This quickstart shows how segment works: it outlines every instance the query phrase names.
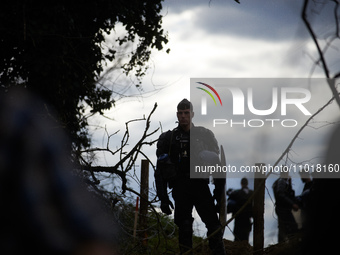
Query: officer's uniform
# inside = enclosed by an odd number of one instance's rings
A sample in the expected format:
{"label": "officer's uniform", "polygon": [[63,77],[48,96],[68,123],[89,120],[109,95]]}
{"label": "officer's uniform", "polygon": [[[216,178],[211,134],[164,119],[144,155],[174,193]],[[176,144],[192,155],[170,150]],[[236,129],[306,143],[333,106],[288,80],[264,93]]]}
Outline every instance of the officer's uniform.
{"label": "officer's uniform", "polygon": [[[175,175],[169,174],[163,175],[162,170],[167,167],[158,161],[155,176],[157,194],[161,201],[164,202],[170,201],[167,194],[167,187],[172,188],[172,193],[175,203],[175,211],[174,216],[176,225],[179,227],[179,240],[181,252],[189,250],[192,246],[192,210],[194,206],[208,230],[208,236],[221,227],[221,225],[218,219],[213,197],[209,188],[207,179],[190,179],[190,160],[198,160],[199,152],[206,150],[219,153],[218,145],[213,133],[208,129],[201,127],[192,126],[189,132],[186,132],[179,126],[173,130],[166,132],[161,135],[157,144],[157,157],[159,158],[168,153],[172,165],[172,169],[175,171]],[[209,245],[215,254],[225,254],[222,238],[222,231],[209,239]],[[224,187],[215,182],[215,193],[221,194],[220,190]],[[195,144],[191,147],[193,151],[190,153],[190,135],[195,138],[191,140]],[[220,198],[216,198],[218,202]]]}
{"label": "officer's uniform", "polygon": [[274,182],[273,187],[274,195],[276,200],[275,209],[276,213],[278,217],[279,228],[278,241],[280,242],[285,241],[288,236],[297,232],[298,231],[298,227],[294,217],[292,213],[292,207],[295,202],[295,193],[290,184],[288,180],[280,178]]}
{"label": "officer's uniform", "polygon": [[[253,203],[251,201],[244,209],[235,219],[234,230],[235,241],[245,241],[249,242],[249,236],[251,229],[252,225],[251,221],[252,213],[253,208],[252,210]],[[236,190],[232,192],[229,196],[228,203],[235,203],[233,209],[227,212],[237,213],[237,212],[248,200],[252,195],[254,191],[247,189],[249,188],[241,188],[243,189]]]}

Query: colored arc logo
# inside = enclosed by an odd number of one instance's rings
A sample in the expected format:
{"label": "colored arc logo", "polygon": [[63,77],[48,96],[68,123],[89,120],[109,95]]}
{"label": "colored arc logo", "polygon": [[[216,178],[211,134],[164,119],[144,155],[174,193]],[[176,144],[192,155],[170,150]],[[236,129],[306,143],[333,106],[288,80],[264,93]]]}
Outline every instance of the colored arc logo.
{"label": "colored arc logo", "polygon": [[[197,83],[205,86],[209,88],[217,97],[218,98],[221,105],[222,107],[222,102],[220,97],[216,90],[211,86],[207,84],[201,82],[197,82]],[[210,95],[213,100],[215,104],[216,105],[217,105],[216,101],[214,97],[211,92],[210,92],[206,89],[199,87],[197,87],[197,88],[202,90],[206,92],[206,93]]]}

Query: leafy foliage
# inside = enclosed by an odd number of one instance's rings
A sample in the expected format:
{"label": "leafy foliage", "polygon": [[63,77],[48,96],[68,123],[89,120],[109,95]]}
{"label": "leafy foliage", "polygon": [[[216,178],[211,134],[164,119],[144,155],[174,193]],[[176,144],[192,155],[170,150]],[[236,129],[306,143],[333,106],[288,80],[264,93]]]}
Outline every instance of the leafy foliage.
{"label": "leafy foliage", "polygon": [[0,45],[2,61],[0,63],[0,89],[5,91],[14,86],[22,86],[40,95],[44,100],[55,108],[63,124],[69,131],[75,148],[89,147],[89,140],[87,129],[87,120],[84,116],[85,108],[89,105],[91,113],[103,114],[103,111],[109,109],[113,106],[112,91],[104,86],[99,86],[96,82],[103,70],[103,64],[118,61],[116,48],[111,48],[106,52],[102,51],[106,33],[110,34],[118,23],[122,23],[126,30],[124,37],[115,38],[119,45],[130,43],[137,43],[136,49],[130,53],[128,61],[122,65],[122,71],[128,74],[132,72],[140,79],[145,73],[145,64],[149,59],[152,47],[160,51],[167,42],[167,38],[161,26],[161,0],[132,0],[128,1],[122,0],[58,1],[53,0],[47,2],[21,0],[3,2],[0,12]]}

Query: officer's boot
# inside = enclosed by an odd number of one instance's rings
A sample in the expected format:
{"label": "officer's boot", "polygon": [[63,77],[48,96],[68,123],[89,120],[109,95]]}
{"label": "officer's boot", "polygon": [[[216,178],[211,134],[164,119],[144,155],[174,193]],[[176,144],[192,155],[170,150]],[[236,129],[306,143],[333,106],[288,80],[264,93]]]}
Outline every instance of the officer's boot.
{"label": "officer's boot", "polygon": [[179,228],[179,243],[180,253],[183,254],[188,251],[192,249],[192,237],[193,233],[192,226],[192,220],[185,220],[178,226]]}
{"label": "officer's boot", "polygon": [[[210,237],[209,242],[209,247],[214,255],[224,255],[226,254],[223,239],[223,233],[221,228],[217,233]],[[209,231],[208,232],[208,236],[213,233],[218,229],[220,228],[220,226],[216,226],[216,227]]]}

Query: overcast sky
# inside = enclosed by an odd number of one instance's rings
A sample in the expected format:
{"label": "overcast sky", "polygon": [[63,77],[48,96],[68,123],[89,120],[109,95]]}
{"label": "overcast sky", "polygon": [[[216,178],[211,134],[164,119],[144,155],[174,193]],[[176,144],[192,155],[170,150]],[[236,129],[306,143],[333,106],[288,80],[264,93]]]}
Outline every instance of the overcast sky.
{"label": "overcast sky", "polygon": [[[147,75],[143,80],[143,96],[123,98],[116,103],[116,107],[106,114],[115,121],[101,119],[99,123],[112,133],[118,130],[123,134],[125,122],[148,114],[157,101],[158,107],[151,120],[153,129],[161,124],[164,131],[175,128],[176,106],[184,97],[190,99],[190,78],[297,78],[324,77],[323,71],[319,68],[312,69],[314,61],[317,57],[315,47],[300,17],[302,1],[290,0],[273,1],[269,0],[240,0],[241,4],[228,0],[197,0],[193,1],[183,0],[166,0],[163,4],[163,29],[168,32],[169,42],[161,52],[154,51],[151,57],[150,68]],[[255,131],[249,130],[246,136],[236,130],[226,134],[227,140],[226,149],[227,159],[238,164],[253,164],[260,161],[273,164],[287,146],[294,133],[281,130],[276,140],[269,139],[276,134],[265,129]],[[319,154],[325,147],[324,140],[328,130],[322,133],[314,133],[320,129],[309,128],[298,141],[291,155],[298,162],[320,156]],[[310,14],[314,27],[320,36],[326,36],[335,30],[329,5],[320,9],[318,5],[312,7],[320,11]],[[277,223],[268,192],[272,195],[272,180],[267,181],[265,225],[266,245],[277,242]],[[321,95],[319,102],[310,108],[314,111],[331,96],[328,86],[308,87],[312,92],[313,100],[317,94]],[[333,121],[338,114],[338,109],[334,103],[332,108],[317,120],[319,121]],[[331,64],[330,70],[336,70],[340,61],[335,57],[338,53],[336,49],[331,49],[327,56]],[[133,123],[131,127],[131,142],[139,136],[144,129],[142,123]],[[105,144],[105,131],[97,129],[93,141],[100,146]],[[99,157],[98,164],[114,164],[114,159]],[[122,93],[124,82],[114,77],[116,89]],[[145,148],[145,152],[154,161],[155,146]],[[239,180],[230,179],[227,184],[229,188],[239,188]],[[296,193],[300,194],[302,186],[298,179],[293,181]],[[125,94],[135,95],[141,92],[132,87]],[[228,228],[225,233],[225,238],[234,239]],[[110,143],[119,145],[119,135]],[[261,95],[263,87],[255,92]],[[167,48],[171,48],[169,55],[165,52]],[[315,123],[316,128],[321,124]]]}

